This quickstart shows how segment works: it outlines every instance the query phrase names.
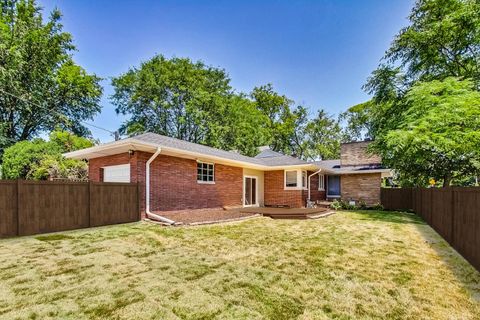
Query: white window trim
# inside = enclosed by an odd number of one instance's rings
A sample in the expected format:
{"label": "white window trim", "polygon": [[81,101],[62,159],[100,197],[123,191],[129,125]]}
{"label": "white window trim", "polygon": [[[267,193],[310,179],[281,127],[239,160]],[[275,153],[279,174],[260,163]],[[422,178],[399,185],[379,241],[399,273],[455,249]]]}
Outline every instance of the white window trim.
{"label": "white window trim", "polygon": [[[259,193],[258,189],[259,185],[259,177],[254,175],[244,175],[243,178],[243,197],[242,195],[243,201],[243,207],[259,207],[259,199],[258,197]],[[246,205],[246,200],[245,196],[246,190],[245,186],[246,178],[251,178],[255,179],[255,190],[256,204]]]}
{"label": "white window trim", "polygon": [[[198,184],[215,184],[216,177],[215,168],[215,163],[202,161],[197,160],[197,164],[196,173],[197,180],[196,178]],[[199,163],[204,164],[212,165],[213,167],[213,181],[208,181],[198,180],[198,166]]]}
{"label": "white window trim", "polygon": [[[318,191],[325,191],[325,175],[321,174],[318,174],[318,180],[319,178],[318,187]],[[322,181],[322,184],[320,184],[320,181]]]}
{"label": "white window trim", "polygon": [[[114,165],[101,167],[103,170],[103,182],[111,182],[130,183],[131,181],[131,169],[130,164],[123,164],[119,165]],[[112,181],[105,181],[106,175],[107,175],[106,172],[109,169],[128,169],[125,171],[129,173],[125,176],[128,178],[128,181],[116,181],[118,180]],[[118,178],[118,176],[115,177]]]}
{"label": "white window trim", "polygon": [[[284,190],[308,190],[308,174],[307,170],[297,169],[293,169],[295,170],[284,170]],[[294,187],[290,187],[286,185],[286,173],[288,172],[292,172],[292,171],[296,172],[297,180],[297,186]],[[302,172],[305,172],[306,174],[307,179],[305,187],[302,187],[303,183],[302,181],[303,177],[302,176]]]}

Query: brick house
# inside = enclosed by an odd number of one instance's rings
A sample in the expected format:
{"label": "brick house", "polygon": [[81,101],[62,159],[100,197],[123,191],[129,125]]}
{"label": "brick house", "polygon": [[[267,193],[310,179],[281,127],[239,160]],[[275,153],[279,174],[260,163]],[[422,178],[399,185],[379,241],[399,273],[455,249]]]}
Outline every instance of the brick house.
{"label": "brick house", "polygon": [[315,162],[308,162],[264,148],[257,157],[247,157],[234,152],[221,150],[152,133],[147,133],[133,137],[64,154],[67,158],[80,159],[87,159],[89,163],[89,179],[94,181],[115,182],[137,182],[141,184],[142,195],[141,212],[158,212],[176,210],[244,206],[270,206],[283,205],[293,207],[305,207],[308,197],[312,201],[340,198],[374,204],[379,202],[381,178],[390,174],[390,170],[381,168],[379,158],[367,155],[365,151],[367,142],[343,144],[341,159]]}

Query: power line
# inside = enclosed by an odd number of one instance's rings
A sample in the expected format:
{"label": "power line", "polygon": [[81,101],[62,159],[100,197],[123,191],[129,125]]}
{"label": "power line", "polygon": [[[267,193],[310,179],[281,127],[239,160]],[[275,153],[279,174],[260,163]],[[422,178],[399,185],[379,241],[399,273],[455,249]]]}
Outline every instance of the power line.
{"label": "power line", "polygon": [[[118,131],[112,131],[96,125],[83,121],[79,120],[78,122],[82,123],[82,124],[86,125],[108,132],[114,136],[115,140],[119,140],[120,136]],[[9,95],[25,102],[31,104],[40,108],[44,108],[41,105],[35,102],[31,101],[27,99],[8,92],[2,89],[0,89],[0,91],[4,93],[5,94]],[[55,110],[52,110],[53,112],[62,117],[66,117],[67,116]]]}

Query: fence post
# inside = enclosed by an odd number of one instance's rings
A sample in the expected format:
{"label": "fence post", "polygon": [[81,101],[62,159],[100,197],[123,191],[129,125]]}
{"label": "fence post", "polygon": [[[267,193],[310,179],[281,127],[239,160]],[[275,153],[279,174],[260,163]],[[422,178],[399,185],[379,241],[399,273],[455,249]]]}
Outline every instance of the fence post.
{"label": "fence post", "polygon": [[137,211],[138,209],[139,222],[141,219],[141,206],[140,189],[140,184],[137,180]]}
{"label": "fence post", "polygon": [[93,181],[89,180],[88,185],[88,227],[91,227],[91,219],[92,207],[92,203]]}
{"label": "fence post", "polygon": [[454,230],[455,216],[455,197],[455,188],[453,187],[451,187],[451,219],[450,236],[450,240],[451,240],[450,244],[455,248],[456,248],[456,244],[454,242],[455,237],[454,236],[455,228]]}
{"label": "fence post", "polygon": [[17,186],[16,191],[17,195],[16,212],[17,222],[16,235],[19,236],[20,234],[20,186],[21,184],[20,179],[17,179]]}

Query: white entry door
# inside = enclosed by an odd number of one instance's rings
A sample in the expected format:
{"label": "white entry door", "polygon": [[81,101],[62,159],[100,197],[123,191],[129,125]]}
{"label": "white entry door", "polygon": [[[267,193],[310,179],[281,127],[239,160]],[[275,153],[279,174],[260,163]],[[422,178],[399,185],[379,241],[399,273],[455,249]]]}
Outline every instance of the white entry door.
{"label": "white entry door", "polygon": [[249,176],[244,176],[244,205],[245,207],[252,206],[258,206],[258,192],[257,177]]}

